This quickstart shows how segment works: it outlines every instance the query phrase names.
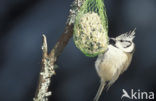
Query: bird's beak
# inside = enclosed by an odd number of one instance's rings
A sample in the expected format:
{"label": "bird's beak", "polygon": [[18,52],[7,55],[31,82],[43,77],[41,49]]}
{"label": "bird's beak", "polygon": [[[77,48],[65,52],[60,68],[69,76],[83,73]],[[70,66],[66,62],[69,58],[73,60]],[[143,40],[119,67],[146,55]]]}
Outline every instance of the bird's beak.
{"label": "bird's beak", "polygon": [[117,38],[109,38],[109,43],[113,45],[115,45],[116,39]]}

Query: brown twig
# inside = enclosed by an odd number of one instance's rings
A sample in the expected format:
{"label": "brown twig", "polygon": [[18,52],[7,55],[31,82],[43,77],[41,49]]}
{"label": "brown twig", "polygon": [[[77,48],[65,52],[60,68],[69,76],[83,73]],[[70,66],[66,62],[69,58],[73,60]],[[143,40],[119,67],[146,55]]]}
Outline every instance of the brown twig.
{"label": "brown twig", "polygon": [[[51,93],[52,92],[48,91],[48,87],[49,87],[51,80],[50,82],[51,77],[55,74],[54,67],[56,61],[58,57],[62,52],[65,47],[68,43],[69,39],[72,37],[73,33],[73,23],[75,22],[75,18],[78,11],[80,7],[78,6],[81,5],[77,3],[77,0],[75,0],[72,5],[72,7],[75,9],[70,9],[70,11],[69,18],[68,18],[66,26],[64,31],[60,38],[54,47],[48,55],[47,49],[48,51],[48,49],[46,36],[44,34],[43,36],[42,55],[42,66],[39,78],[38,89],[37,87],[36,93],[34,99],[34,101],[48,101],[48,97],[49,95],[50,97]],[[85,1],[83,0],[78,0],[81,1]],[[82,6],[82,2],[78,2],[81,3]]]}
{"label": "brown twig", "polygon": [[42,57],[42,66],[40,74],[38,87],[36,93],[34,100],[35,101],[48,101],[48,96],[52,95],[50,94],[52,93],[48,91],[48,88],[50,84],[50,80],[51,78],[55,73],[54,69],[54,65],[56,61],[58,56],[60,55],[64,48],[67,44],[69,40],[72,36],[73,32],[73,25],[67,25],[65,29],[65,31],[61,36],[59,40],[56,44],[55,46],[50,53],[49,55],[47,52],[47,42],[46,37],[47,36],[43,35],[43,39],[42,52],[43,50]]}

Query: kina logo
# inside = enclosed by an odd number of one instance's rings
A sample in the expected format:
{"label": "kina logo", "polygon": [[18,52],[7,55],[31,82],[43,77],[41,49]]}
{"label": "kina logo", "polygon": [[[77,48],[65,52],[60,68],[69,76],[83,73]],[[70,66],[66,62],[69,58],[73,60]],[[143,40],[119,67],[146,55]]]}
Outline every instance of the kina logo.
{"label": "kina logo", "polygon": [[144,99],[148,99],[146,100],[153,99],[155,98],[154,92],[147,92],[139,90],[135,91],[132,89],[131,90],[130,94],[128,94],[128,92],[124,89],[122,89],[123,95],[122,93],[121,99],[127,98],[130,99],[137,99],[135,100],[139,99],[137,100]]}

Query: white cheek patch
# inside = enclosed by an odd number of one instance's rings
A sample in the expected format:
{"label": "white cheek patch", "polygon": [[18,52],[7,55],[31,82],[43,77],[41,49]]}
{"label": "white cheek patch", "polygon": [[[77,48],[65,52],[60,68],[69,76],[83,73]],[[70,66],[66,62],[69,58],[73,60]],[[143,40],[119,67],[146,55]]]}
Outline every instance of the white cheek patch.
{"label": "white cheek patch", "polygon": [[127,48],[131,46],[131,42],[125,41],[126,42],[122,42],[121,45],[125,48]]}
{"label": "white cheek patch", "polygon": [[119,48],[120,49],[124,48],[123,47],[120,42],[116,42],[115,46]]}
{"label": "white cheek patch", "polygon": [[131,47],[125,48],[125,52],[133,52],[134,48],[134,43],[133,43],[129,46]]}
{"label": "white cheek patch", "polygon": [[134,43],[126,42],[121,42],[123,43],[119,42],[116,42],[115,46],[122,50],[122,51],[127,52],[132,52],[134,48]]}

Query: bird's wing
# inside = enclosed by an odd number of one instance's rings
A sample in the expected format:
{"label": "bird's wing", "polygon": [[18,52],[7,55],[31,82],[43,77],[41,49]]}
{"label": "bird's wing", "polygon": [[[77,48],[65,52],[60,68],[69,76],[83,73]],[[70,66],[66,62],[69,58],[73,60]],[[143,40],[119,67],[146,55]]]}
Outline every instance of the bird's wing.
{"label": "bird's wing", "polygon": [[127,59],[122,70],[121,69],[121,73],[122,73],[127,70],[132,60],[133,54],[131,53],[126,53],[128,58]]}

